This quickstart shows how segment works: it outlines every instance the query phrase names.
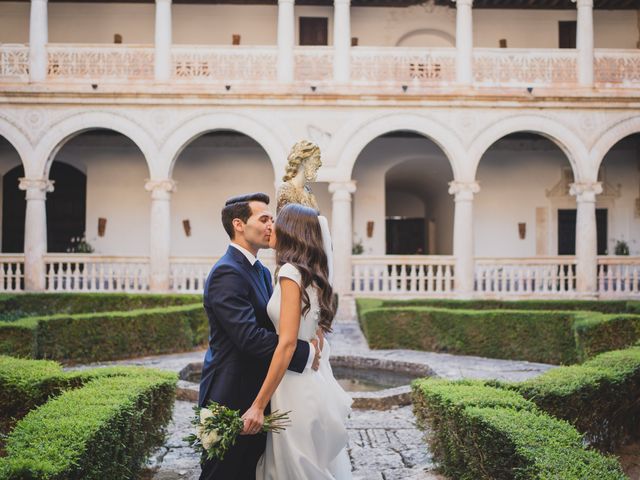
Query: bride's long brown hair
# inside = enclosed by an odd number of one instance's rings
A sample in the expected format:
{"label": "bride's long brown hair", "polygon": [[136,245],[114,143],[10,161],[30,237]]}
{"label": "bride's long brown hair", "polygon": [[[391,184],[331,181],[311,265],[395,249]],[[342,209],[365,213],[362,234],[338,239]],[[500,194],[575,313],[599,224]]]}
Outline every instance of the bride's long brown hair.
{"label": "bride's long brown hair", "polygon": [[298,204],[291,203],[282,208],[275,221],[276,239],[276,263],[278,268],[287,263],[294,265],[300,273],[302,278],[301,294],[303,307],[302,312],[303,317],[310,309],[310,300],[306,290],[310,284],[317,288],[320,313],[318,324],[324,332],[330,332],[332,323],[336,310],[336,306],[332,288],[328,280],[328,263],[322,239],[322,234],[317,211],[311,208]]}

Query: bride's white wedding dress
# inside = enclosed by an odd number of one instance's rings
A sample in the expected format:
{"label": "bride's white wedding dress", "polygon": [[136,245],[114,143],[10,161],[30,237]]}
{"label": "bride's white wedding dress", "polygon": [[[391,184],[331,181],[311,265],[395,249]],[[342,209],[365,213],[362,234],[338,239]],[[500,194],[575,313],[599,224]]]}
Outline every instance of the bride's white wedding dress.
{"label": "bride's white wedding dress", "polygon": [[[271,411],[289,412],[291,425],[281,433],[267,435],[266,449],[257,466],[256,480],[347,480],[352,478],[351,467],[346,448],[347,442],[346,420],[351,410],[351,398],[336,381],[329,363],[330,347],[325,338],[319,370],[315,371],[309,369],[300,374],[287,370],[271,399]],[[301,285],[301,275],[293,264],[284,264],[278,272],[278,281],[266,310],[278,332],[281,299],[280,278],[289,278]],[[310,286],[306,289],[310,300],[310,310],[301,320],[298,338],[307,341],[315,338],[319,314],[318,299],[315,287]]]}

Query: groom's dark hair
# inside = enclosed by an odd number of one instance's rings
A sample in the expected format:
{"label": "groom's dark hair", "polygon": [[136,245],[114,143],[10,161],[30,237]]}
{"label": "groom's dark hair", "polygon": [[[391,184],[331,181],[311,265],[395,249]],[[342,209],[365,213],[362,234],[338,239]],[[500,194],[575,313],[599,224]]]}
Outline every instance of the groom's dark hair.
{"label": "groom's dark hair", "polygon": [[232,197],[226,201],[221,213],[222,223],[224,228],[232,241],[236,235],[232,223],[236,217],[246,223],[252,214],[251,208],[249,204],[250,202],[255,201],[262,202],[266,204],[270,204],[270,199],[268,195],[259,192]]}

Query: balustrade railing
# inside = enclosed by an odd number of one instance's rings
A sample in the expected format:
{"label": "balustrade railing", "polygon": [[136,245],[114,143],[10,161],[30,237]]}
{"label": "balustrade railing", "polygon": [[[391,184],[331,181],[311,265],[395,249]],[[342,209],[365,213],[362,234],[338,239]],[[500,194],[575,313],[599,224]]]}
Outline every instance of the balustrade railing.
{"label": "balustrade railing", "polygon": [[596,83],[604,86],[625,87],[640,87],[640,55],[637,50],[595,49],[595,79]]}
{"label": "balustrade railing", "polygon": [[444,296],[453,293],[454,257],[446,256],[402,256],[390,255],[380,256],[358,255],[352,257],[352,292],[357,295],[394,295],[421,296]]}
{"label": "balustrade railing", "polygon": [[456,50],[449,48],[431,48],[427,49],[406,47],[358,47],[351,50],[351,83],[358,85],[405,85],[409,87],[451,83],[455,81]]}
{"label": "balustrade railing", "polygon": [[174,82],[201,83],[216,82],[231,85],[240,83],[247,84],[274,83],[277,78],[277,47],[264,46],[255,47],[239,46],[230,47],[189,46],[181,45],[172,47],[173,75]]}
{"label": "balustrade railing", "polygon": [[28,82],[29,78],[29,47],[22,44],[0,44],[0,80],[11,81]]}
{"label": "balustrade railing", "polygon": [[[223,85],[247,85],[255,88],[272,89],[277,86],[277,46],[231,46],[175,45],[171,49],[172,69],[172,82],[176,84],[196,84],[219,83]],[[455,85],[456,69],[456,48],[378,47],[357,46],[351,49],[351,86],[382,87],[405,85],[409,88],[438,85],[445,86]],[[154,82],[154,45],[70,44],[47,44],[47,81],[105,83]],[[508,49],[474,48],[473,53],[473,71],[476,86],[499,87],[574,87],[577,83],[577,51],[573,49]],[[600,88],[615,87],[640,88],[640,54],[636,50],[596,49],[594,55],[595,82]],[[331,83],[333,78],[333,48],[325,46],[294,47],[294,82],[306,85]],[[0,82],[29,82],[29,46],[25,44],[0,44]]]}
{"label": "balustrade railing", "polygon": [[16,292],[24,290],[24,255],[20,254],[13,255],[11,254],[0,254],[0,292]]}
{"label": "balustrade railing", "polygon": [[577,54],[575,50],[553,49],[500,49],[476,48],[473,54],[473,70],[476,83],[485,86],[553,86],[574,85],[577,81]]}
{"label": "balustrade railing", "polygon": [[601,298],[610,297],[626,297],[640,295],[640,257],[626,257],[624,256],[616,257],[603,256],[598,258],[598,293]]}
{"label": "balustrade railing", "polygon": [[576,265],[575,257],[560,256],[556,257],[506,258],[476,258],[475,275],[475,291],[483,296],[500,296],[573,295],[576,290]]}
{"label": "balustrade railing", "polygon": [[294,79],[298,82],[309,83],[313,82],[320,83],[326,83],[331,81],[333,76],[333,48],[321,46],[313,46],[311,47],[296,47],[294,50]]}
{"label": "balustrade railing", "polygon": [[47,75],[49,80],[72,81],[112,82],[119,81],[124,82],[142,80],[152,81],[154,77],[154,50],[153,46],[87,44],[77,45],[49,44],[47,48],[48,64]]}
{"label": "balustrade railing", "polygon": [[117,257],[77,254],[47,254],[45,258],[46,290],[52,292],[66,291],[71,292],[147,292],[149,288],[149,257]]}

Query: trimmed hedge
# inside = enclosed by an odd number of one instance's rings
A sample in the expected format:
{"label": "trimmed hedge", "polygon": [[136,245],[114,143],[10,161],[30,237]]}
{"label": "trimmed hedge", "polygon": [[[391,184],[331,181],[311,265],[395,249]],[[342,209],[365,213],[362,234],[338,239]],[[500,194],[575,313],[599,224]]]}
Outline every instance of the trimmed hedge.
{"label": "trimmed hedge", "polygon": [[379,308],[365,311],[361,317],[363,331],[372,349],[394,349],[399,348],[434,351],[508,359],[517,359],[549,363],[572,363],[577,361],[574,336],[572,331],[573,315],[569,312],[497,311],[486,310],[482,311],[450,310],[421,307],[407,308]]}
{"label": "trimmed hedge", "polygon": [[473,310],[541,310],[564,311],[586,311],[604,313],[640,313],[640,307],[639,302],[620,300],[605,301],[595,300],[462,300],[440,299],[417,299],[413,300],[382,300],[380,307],[417,306],[439,308]]}
{"label": "trimmed hedge", "polygon": [[187,350],[206,342],[208,333],[208,323],[206,314],[201,304],[121,312],[105,312],[81,314],[63,314],[41,317],[32,317],[10,322],[0,323],[0,353],[14,356],[53,359],[68,362],[89,362],[109,360],[154,354],[170,353]]}
{"label": "trimmed hedge", "polygon": [[514,392],[485,386],[480,382],[449,382],[438,380],[421,379],[413,382],[412,391],[415,412],[419,422],[423,424],[428,423],[431,428],[431,443],[434,459],[446,475],[460,480],[503,479],[621,480],[627,478],[616,460],[584,448],[580,434],[568,423],[553,418],[537,409],[535,405]]}
{"label": "trimmed hedge", "polygon": [[7,457],[0,459],[0,477],[8,479],[103,479],[107,478],[130,479],[136,478],[144,460],[154,446],[160,445],[164,436],[163,427],[170,421],[175,392],[176,375],[151,370],[129,369],[128,374],[121,376],[95,378],[81,388],[65,392],[26,415],[9,435],[6,446]]}
{"label": "trimmed hedge", "polygon": [[[428,301],[432,303],[454,304],[459,307],[449,309],[401,305],[421,303],[417,301],[404,302],[364,299],[357,302],[360,324],[371,348],[402,348],[435,351],[509,359],[517,359],[556,364],[564,364],[581,362],[602,352],[633,346],[640,338],[640,315],[627,313],[617,314],[578,311],[512,310],[506,308],[499,310],[464,310],[458,306],[463,302],[454,300]],[[566,303],[587,304],[592,302],[531,302],[516,302],[520,304],[542,305]],[[624,305],[630,310],[639,302],[607,302],[616,305]],[[465,304],[484,304],[479,301]],[[485,301],[490,304],[501,303]]]}
{"label": "trimmed hedge", "polygon": [[625,350],[613,351],[602,354],[579,366],[562,367],[550,370],[535,378],[519,383],[497,385],[516,390],[539,406],[543,410],[554,416],[568,421],[584,434],[590,443],[602,450],[611,451],[629,439],[640,437],[640,347],[633,347]]}
{"label": "trimmed hedge", "polygon": [[0,356],[0,422],[3,426],[0,432],[8,432],[7,427],[25,415],[33,409],[45,403],[48,399],[56,396],[66,390],[80,387],[88,382],[99,378],[132,375],[145,375],[149,370],[139,367],[124,367],[120,366],[67,372],[63,371],[61,365],[55,362],[47,360],[29,360],[4,356]]}
{"label": "trimmed hedge", "polygon": [[202,301],[201,296],[197,295],[179,295],[96,293],[28,293],[24,294],[0,294],[0,321],[14,321],[25,317],[50,315],[54,312],[59,314],[64,313],[70,314],[112,311],[122,311],[194,304]]}

